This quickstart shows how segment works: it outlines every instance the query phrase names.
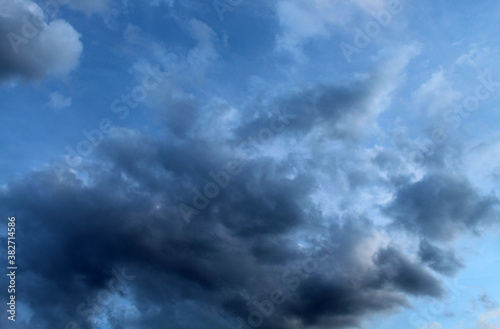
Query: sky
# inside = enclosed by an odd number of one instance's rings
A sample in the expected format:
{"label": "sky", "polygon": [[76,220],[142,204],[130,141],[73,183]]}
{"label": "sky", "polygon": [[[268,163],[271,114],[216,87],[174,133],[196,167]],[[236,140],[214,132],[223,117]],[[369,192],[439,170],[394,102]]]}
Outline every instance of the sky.
{"label": "sky", "polygon": [[[7,311],[0,317],[1,328],[128,329],[190,328],[335,329],[339,328],[500,329],[499,246],[500,194],[500,79],[498,34],[500,3],[492,0],[253,0],[0,0],[0,212],[5,229],[0,229],[0,254],[7,264],[8,218],[16,217],[16,322],[9,320]],[[9,300],[7,275],[0,276],[2,305]]]}

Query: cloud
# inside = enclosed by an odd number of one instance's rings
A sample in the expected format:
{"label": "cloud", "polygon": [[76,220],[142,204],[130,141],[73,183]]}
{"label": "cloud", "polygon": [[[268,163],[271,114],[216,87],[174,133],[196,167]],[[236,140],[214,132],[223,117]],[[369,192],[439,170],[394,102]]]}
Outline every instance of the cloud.
{"label": "cloud", "polygon": [[[116,129],[97,151],[94,164],[78,169],[86,180],[81,180],[70,170],[62,172],[62,182],[52,170],[35,172],[11,183],[0,195],[0,206],[19,209],[18,218],[31,218],[21,229],[24,233],[18,242],[33,251],[23,257],[24,275],[20,273],[19,280],[30,292],[29,305],[34,315],[29,324],[34,329],[64,323],[69,319],[85,323],[85,317],[76,311],[77,305],[109,285],[114,268],[124,267],[137,278],[121,296],[135,307],[142,327],[146,322],[149,328],[162,328],[165,323],[192,323],[218,320],[221,327],[234,327],[238,317],[246,319],[255,309],[252,302],[267,300],[275,288],[288,293],[287,302],[276,306],[273,317],[266,320],[261,328],[286,328],[288,321],[302,323],[304,327],[325,326],[336,328],[359,324],[364,316],[408,306],[406,295],[439,296],[441,284],[426,268],[395,247],[374,246],[372,255],[355,252],[374,238],[376,229],[367,218],[352,216],[342,225],[338,218],[323,218],[310,197],[317,185],[313,167],[303,168],[294,178],[288,177],[287,167],[297,163],[279,163],[263,156],[242,162],[244,175],[235,176],[225,190],[187,227],[178,210],[178,203],[192,199],[192,189],[206,181],[209,172],[228,159],[222,147],[196,138],[166,141],[125,129]],[[325,242],[340,245],[311,275],[300,269],[304,261]],[[123,325],[129,318],[110,303],[97,313],[114,326]],[[182,320],[180,305],[195,312],[186,320]],[[299,298],[294,300],[290,294],[295,281],[301,284],[294,292]],[[50,289],[53,303],[42,302]],[[38,239],[24,239],[36,233]],[[65,266],[53,265],[53,258]],[[41,285],[47,289],[33,289]]]}
{"label": "cloud", "polygon": [[288,1],[280,1],[277,5],[277,11],[283,31],[277,41],[277,45],[278,49],[293,50],[297,47],[302,45],[303,41],[316,36],[327,35],[327,23],[332,22],[341,21],[342,15],[338,12],[333,12],[336,13],[332,15],[324,10],[332,7],[329,2],[308,2],[300,1],[296,2]]}
{"label": "cloud", "polygon": [[0,33],[7,37],[0,39],[0,79],[19,77],[27,79],[40,78],[48,74],[63,75],[68,73],[78,66],[83,47],[80,38],[80,34],[66,21],[59,19],[47,21],[40,7],[35,3],[29,0],[13,1],[1,0],[2,12],[0,16]]}
{"label": "cloud", "polygon": [[405,291],[412,294],[418,295],[441,296],[443,292],[439,280],[434,277],[431,273],[422,268],[421,264],[411,261],[394,248],[388,246],[388,248],[380,250],[376,256],[376,264],[380,265],[379,278],[374,282],[377,284],[383,284],[388,282]]}
{"label": "cloud", "polygon": [[[216,310],[216,314],[197,311],[189,317],[202,320],[220,314],[223,327],[235,326],[237,316],[245,318],[254,310],[253,301],[264,301],[275,288],[288,293],[299,283],[295,292],[299,298],[287,297],[287,302],[276,306],[273,317],[266,321],[262,328],[284,328],[289,318],[299,321],[306,326],[328,325],[334,328],[358,324],[363,315],[395,309],[408,305],[404,294],[433,296],[439,293],[439,283],[423,268],[393,248],[382,249],[374,257],[373,268],[365,267],[352,250],[374,233],[367,219],[353,219],[342,226],[332,223],[329,236],[309,235],[306,250],[298,248],[291,233],[306,230],[316,219],[303,213],[310,207],[302,179],[279,184],[283,177],[269,176],[275,186],[267,195],[259,196],[264,191],[253,184],[256,178],[252,175],[243,176],[226,195],[190,226],[186,226],[177,212],[175,200],[183,193],[175,178],[194,174],[195,167],[186,167],[171,160],[180,149],[172,148],[164,155],[158,152],[166,146],[140,136],[127,134],[107,146],[108,161],[90,170],[87,182],[82,182],[68,171],[65,182],[61,184],[52,172],[34,172],[22,180],[12,183],[0,197],[0,204],[20,209],[18,217],[32,219],[19,227],[25,232],[18,243],[33,251],[23,257],[24,272],[17,278],[30,292],[30,299],[20,293],[19,298],[28,301],[33,314],[29,324],[31,328],[43,328],[50,324],[64,324],[69,318],[85,323],[84,317],[75,310],[80,303],[109,285],[114,268],[127,267],[127,273],[136,276],[122,296],[137,309],[142,327],[146,322],[149,328],[162,328],[165,322],[184,323],[170,309],[178,307],[188,301],[202,310],[209,305]],[[338,249],[311,274],[297,267],[324,243],[339,243]],[[121,326],[128,318],[111,305],[104,305],[98,315],[104,317],[114,326]],[[43,303],[47,291],[52,291],[53,303]],[[260,175],[272,168],[255,168],[249,171]],[[36,232],[38,239],[26,239]],[[260,186],[273,186],[262,180]],[[53,258],[64,267],[53,264]],[[161,312],[149,312],[156,308]]]}
{"label": "cloud", "polygon": [[[358,19],[360,13],[365,15],[385,9],[391,4],[400,2],[392,0],[359,0],[346,2],[341,0],[313,0],[315,1],[302,0],[294,1],[287,0],[283,1],[276,1],[276,10],[281,28],[280,34],[276,37],[276,49],[288,51],[300,56],[302,47],[308,42],[319,37],[329,37],[334,30],[352,28],[353,22]],[[370,16],[364,16],[372,19]]]}
{"label": "cloud", "polygon": [[486,292],[482,292],[477,298],[472,301],[473,306],[472,306],[475,311],[478,307],[489,311],[493,310],[498,309],[498,305],[496,301],[492,300],[492,298]]}
{"label": "cloud", "polygon": [[489,53],[491,52],[490,48],[486,46],[482,46],[477,43],[469,45],[469,53],[460,56],[455,62],[455,64],[462,65],[466,64],[478,69],[479,69],[482,63],[483,65],[485,61],[487,61]]}
{"label": "cloud", "polygon": [[[169,322],[174,327],[207,327],[234,328],[257,312],[270,312],[269,300],[277,288],[284,294],[285,302],[273,305],[272,317],[261,316],[263,329],[316,328],[342,328],[360,325],[367,316],[408,308],[412,297],[441,298],[444,289],[438,275],[430,270],[454,272],[453,258],[433,245],[417,246],[421,239],[443,240],[466,229],[476,229],[496,201],[480,194],[466,180],[436,172],[420,181],[413,181],[406,177],[393,178],[389,173],[399,164],[398,151],[356,142],[364,128],[376,126],[377,118],[387,107],[418,47],[411,45],[392,53],[393,57],[381,56],[373,69],[350,80],[333,84],[319,84],[293,92],[284,92],[271,99],[236,108],[224,102],[203,103],[185,86],[202,79],[217,57],[214,32],[200,21],[190,21],[186,27],[197,44],[182,56],[160,56],[162,69],[175,68],[167,85],[171,89],[167,96],[154,99],[167,113],[160,126],[167,133],[155,135],[145,131],[115,127],[81,166],[74,168],[54,166],[13,179],[0,192],[0,213],[11,213],[14,208],[19,219],[19,245],[31,251],[20,257],[19,296],[33,315],[25,324],[29,328],[63,327],[69,321],[75,321],[83,328],[93,328],[89,320],[101,319],[109,327],[162,328]],[[82,311],[78,306],[110,285],[116,268],[122,268],[135,277],[123,291],[112,294],[113,303],[105,303],[94,309]],[[275,115],[276,105],[286,105],[289,123],[270,141],[246,148],[237,148],[242,139],[258,136]],[[200,202],[211,199],[186,226],[178,204]],[[222,171],[230,160],[236,161],[242,172],[228,177]],[[400,240],[394,226],[408,235],[415,235],[415,246],[410,239]],[[380,221],[383,215],[391,220],[392,226]],[[311,260],[322,251],[326,258]],[[214,197],[206,186],[219,190]],[[140,70],[144,63],[137,62],[135,69]]]}
{"label": "cloud", "polygon": [[445,251],[431,244],[428,241],[424,240],[420,242],[419,256],[422,261],[427,264],[433,269],[438,272],[447,275],[453,275],[460,269],[464,267],[464,265],[452,251]]}
{"label": "cloud", "polygon": [[427,324],[422,327],[422,329],[441,329],[442,327],[442,325],[440,323],[436,322],[431,322]]}
{"label": "cloud", "polygon": [[500,172],[500,168],[498,165],[500,158],[500,135],[493,134],[481,139],[481,140],[472,142],[465,152],[463,157],[463,161],[466,167],[467,175],[477,186],[484,186],[489,189],[494,189],[499,185],[497,184]]}
{"label": "cloud", "polygon": [[496,309],[479,315],[478,319],[476,324],[478,329],[496,329],[500,328],[500,323],[497,319],[500,315],[500,309]]}
{"label": "cloud", "polygon": [[147,101],[156,111],[157,118],[168,126],[172,133],[178,135],[184,135],[196,127],[196,122],[200,116],[200,108],[199,97],[194,97],[193,93],[201,95],[208,93],[213,86],[207,84],[207,77],[217,67],[220,56],[217,47],[218,40],[217,35],[213,29],[205,23],[195,18],[182,23],[182,27],[187,36],[194,42],[194,46],[186,49],[180,54],[172,49],[159,44],[148,42],[137,28],[129,24],[124,32],[128,42],[139,45],[141,49],[147,48],[148,58],[137,61],[134,65],[134,71],[142,79],[144,75],[149,74],[147,70],[151,66],[155,67],[159,66],[165,74],[165,81],[157,88],[149,93]]}
{"label": "cloud", "polygon": [[[381,64],[364,74],[360,74],[349,80],[343,81],[341,85],[329,84],[318,85],[282,96],[274,102],[275,108],[285,108],[290,113],[300,118],[299,120],[294,120],[286,130],[285,134],[294,133],[301,136],[318,132],[332,138],[341,140],[354,139],[367,132],[377,130],[375,122],[378,116],[387,109],[391,102],[393,93],[404,79],[403,73],[409,62],[419,54],[419,45],[413,43],[382,51],[378,54],[377,63],[392,63],[388,65]],[[248,117],[254,122],[248,122],[241,130],[240,136],[247,134],[257,126],[261,126],[268,119],[268,113],[255,113],[255,109],[249,107]]]}
{"label": "cloud", "polygon": [[72,102],[72,98],[63,96],[61,93],[57,92],[53,92],[49,94],[50,98],[50,101],[46,104],[49,106],[54,109],[61,109],[65,108],[70,107]]}
{"label": "cloud", "polygon": [[420,86],[412,95],[415,104],[419,112],[427,113],[429,115],[442,115],[443,111],[451,108],[461,97],[461,93],[453,89],[451,82],[447,79],[443,70],[434,73],[431,78]]}
{"label": "cloud", "polygon": [[403,227],[408,230],[416,233],[423,237],[433,240],[449,240],[457,236],[460,232],[467,231],[473,232],[477,230],[478,226],[492,219],[499,201],[495,196],[482,196],[468,181],[463,178],[443,173],[429,174],[421,180],[401,187],[397,192],[393,201],[385,208],[385,212],[393,218],[395,226]]}

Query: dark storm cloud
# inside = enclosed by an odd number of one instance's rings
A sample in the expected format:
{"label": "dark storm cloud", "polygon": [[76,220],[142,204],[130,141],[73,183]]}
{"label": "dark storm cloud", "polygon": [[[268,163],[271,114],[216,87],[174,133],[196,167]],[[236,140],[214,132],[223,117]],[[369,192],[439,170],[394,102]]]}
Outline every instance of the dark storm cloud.
{"label": "dark storm cloud", "polygon": [[250,250],[252,254],[259,262],[273,264],[282,264],[290,262],[291,260],[295,260],[300,259],[300,254],[293,246],[293,241],[288,241],[291,240],[281,237],[277,237],[273,239],[267,239],[264,237],[257,237],[253,243]]}
{"label": "dark storm cloud", "polygon": [[390,247],[379,251],[376,257],[376,263],[379,267],[378,279],[374,283],[383,285],[390,284],[408,293],[416,295],[426,295],[438,297],[442,294],[442,290],[440,286],[440,282],[429,272],[424,269],[421,264],[410,261],[396,249]]}
{"label": "dark storm cloud", "polygon": [[[27,325],[31,328],[61,327],[70,320],[77,322],[81,328],[96,328],[76,311],[78,305],[107,287],[113,278],[114,269],[123,268],[134,277],[125,290],[115,294],[133,305],[132,315],[126,316],[119,312],[120,302],[113,301],[102,307],[112,327],[145,328],[203,328],[209,327],[233,328],[238,326],[238,317],[248,322],[249,316],[277,289],[283,291],[286,301],[273,306],[273,316],[264,320],[260,328],[277,329],[325,327],[340,328],[359,325],[365,316],[408,306],[407,296],[442,296],[441,282],[427,269],[443,270],[440,257],[421,253],[420,263],[394,245],[384,246],[375,233],[379,229],[368,218],[347,212],[341,217],[332,217],[324,213],[313,196],[323,182],[316,174],[326,164],[330,167],[329,155],[318,152],[314,161],[303,159],[299,153],[277,160],[265,152],[247,157],[233,154],[219,142],[231,145],[236,136],[253,135],[268,123],[269,116],[262,113],[233,127],[218,127],[230,132],[215,139],[194,128],[188,129],[187,121],[181,118],[173,123],[180,129],[165,139],[117,127],[97,148],[94,157],[80,166],[77,173],[70,170],[55,172],[51,169],[35,171],[13,180],[0,191],[0,206],[3,213],[15,213],[18,220],[20,251],[19,299],[24,301],[34,314]],[[414,184],[396,185],[396,197],[386,211],[400,227],[434,238],[448,237],[448,230],[455,225],[474,228],[494,204],[495,200],[482,197],[465,181],[446,176],[434,175]],[[349,135],[349,124],[358,125],[356,118],[370,112],[368,105],[373,86],[370,82],[339,87],[318,87],[289,98],[290,113],[298,117],[290,123],[290,134],[276,138],[288,139],[295,134],[299,139],[315,128],[334,127],[324,131],[324,139],[337,139]],[[242,173],[231,178],[231,183],[187,226],[178,210],[178,203],[192,198],[192,191],[210,180],[209,173],[236,156],[240,157]],[[310,272],[304,269],[305,263],[326,243],[339,245]],[[353,161],[348,175],[354,187],[372,182]],[[388,168],[397,156],[388,154],[373,161]],[[195,127],[212,124],[197,117]],[[360,253],[368,242],[374,246],[368,251]],[[345,154],[355,152],[346,146]]]}
{"label": "dark storm cloud", "polygon": [[[138,278],[131,282],[131,293],[124,295],[136,305],[141,316],[136,327],[163,328],[165,323],[186,321],[169,312],[151,313],[153,308],[168,309],[187,301],[201,305],[213,305],[217,309],[223,325],[228,328],[235,324],[236,317],[245,318],[254,309],[253,300],[262,300],[272,290],[277,288],[296,293],[297,298],[277,307],[275,313],[261,328],[287,328],[285,318],[296,319],[306,326],[325,325],[338,328],[358,323],[361,316],[406,305],[403,293],[435,296],[439,291],[439,284],[424,270],[393,249],[381,250],[375,257],[375,269],[363,269],[352,250],[371,234],[372,227],[366,219],[352,218],[345,226],[331,225],[329,240],[340,243],[339,250],[314,274],[301,279],[301,286],[295,291],[290,291],[290,280],[303,274],[290,274],[284,282],[282,275],[307,256],[282,235],[301,223],[289,222],[283,225],[288,229],[273,229],[285,216],[303,216],[293,203],[305,198],[302,185],[280,185],[280,174],[274,173],[275,186],[263,197],[255,197],[257,186],[270,186],[271,182],[255,185],[255,176],[249,175],[235,185],[245,203],[240,205],[234,199],[221,199],[221,214],[210,210],[203,219],[186,226],[175,211],[176,206],[163,203],[161,211],[155,208],[155,202],[162,199],[161,190],[143,188],[139,189],[128,188],[135,183],[124,178],[135,165],[124,165],[133,158],[110,157],[121,161],[119,166],[111,161],[106,168],[92,168],[88,186],[70,174],[62,185],[52,172],[37,172],[11,183],[7,191],[1,194],[1,203],[11,209],[19,209],[19,230],[24,232],[19,242],[28,252],[19,255],[25,272],[18,281],[31,292],[18,295],[35,311],[29,328],[41,328],[60,325],[69,319],[85,319],[75,311],[80,302],[102,290],[112,278],[113,269],[123,266]],[[137,147],[143,159],[154,159],[157,155],[149,140],[130,135],[120,141]],[[51,303],[43,302],[48,293],[53,298]],[[111,317],[116,326],[124,320]],[[215,317],[213,312],[197,316]],[[271,164],[267,164],[261,171],[269,171]],[[254,185],[253,190],[245,191],[245,186]],[[230,225],[225,218],[234,218]]]}
{"label": "dark storm cloud", "polygon": [[384,209],[386,213],[395,219],[394,224],[411,232],[416,232],[429,239],[444,240],[451,239],[460,232],[466,230],[475,231],[479,225],[491,220],[499,201],[494,197],[483,196],[464,178],[442,173],[428,175],[418,182],[406,184],[398,190],[394,201]]}
{"label": "dark storm cloud", "polygon": [[[131,282],[131,294],[124,294],[138,307],[141,317],[138,326],[147,323],[149,328],[161,328],[176,315],[149,314],[151,308],[169,308],[188,300],[201,305],[214,305],[228,328],[234,324],[236,315],[244,318],[253,310],[252,301],[276,288],[288,288],[281,279],[284,272],[296,262],[307,257],[289,238],[282,235],[304,225],[305,216],[294,203],[299,202],[308,208],[306,184],[280,183],[280,174],[274,170],[274,180],[257,185],[254,175],[242,176],[233,189],[241,194],[222,199],[200,219],[186,227],[170,198],[158,188],[150,186],[147,177],[153,177],[156,166],[149,167],[150,173],[137,174],[137,170],[148,171],[135,163],[142,161],[116,156],[120,153],[118,145],[110,143],[117,149],[105,167],[89,167],[88,186],[69,173],[62,184],[52,172],[36,172],[11,183],[1,196],[1,203],[7,209],[18,209],[19,229],[23,234],[19,241],[27,252],[19,251],[24,270],[18,281],[27,290],[18,297],[26,301],[34,313],[29,328],[42,328],[61,325],[72,318],[86,324],[75,310],[79,304],[105,287],[112,278],[113,269],[123,267],[138,278]],[[343,246],[317,273],[322,279],[307,278],[298,292],[299,299],[283,305],[262,328],[286,328],[284,317],[296,318],[308,325],[323,323],[339,327],[348,322],[355,323],[361,315],[405,305],[405,299],[398,291],[414,294],[435,294],[435,283],[417,270],[417,265],[395,265],[379,255],[376,271],[359,271],[359,264],[351,250],[371,233],[362,224],[331,228],[330,241],[338,240]],[[120,140],[142,151],[142,159],[154,159],[158,154],[147,139],[129,136]],[[137,189],[133,188],[140,176],[146,177],[146,183]],[[259,169],[256,165],[254,172],[268,172],[273,165],[268,164]],[[387,266],[395,269],[395,276],[387,275]],[[139,175],[133,181],[125,177],[132,173]],[[43,302],[48,293],[53,298],[51,303]],[[378,284],[373,284],[372,276],[380,277]],[[419,279],[428,284],[425,289],[420,286]],[[267,186],[265,195],[257,186]],[[315,307],[328,301],[330,306]],[[380,302],[372,303],[376,295]],[[155,207],[158,200],[162,208]],[[344,276],[351,273],[349,280]]]}
{"label": "dark storm cloud", "polygon": [[2,11],[0,18],[0,60],[0,79],[4,80],[9,77],[38,78],[48,74],[64,74],[75,68],[78,64],[83,47],[80,41],[80,34],[66,21],[59,19],[48,22],[45,20],[46,15],[38,5],[29,0],[14,1],[0,0]]}
{"label": "dark storm cloud", "polygon": [[[307,222],[313,224],[316,219],[308,217],[306,211],[313,207],[308,197],[314,185],[314,180],[308,175],[302,175],[292,179],[288,179],[279,174],[280,166],[262,160],[262,164],[252,163],[243,170],[253,168],[247,171],[244,176],[239,176],[234,183],[229,186],[221,198],[223,202],[214,204],[210,209],[214,215],[232,231],[237,235],[249,237],[255,236],[280,234],[288,232],[298,225]],[[263,185],[267,188],[262,189]]]}
{"label": "dark storm cloud", "polygon": [[[225,302],[223,291],[253,286],[266,280],[266,272],[259,273],[258,264],[286,263],[297,257],[298,250],[292,246],[289,240],[275,235],[288,231],[303,220],[299,206],[294,204],[307,195],[304,184],[289,183],[270,177],[255,178],[273,167],[270,163],[254,167],[247,176],[241,176],[232,189],[241,191],[228,199],[224,197],[191,226],[186,227],[175,207],[187,184],[195,184],[204,178],[211,167],[203,147],[193,148],[194,144],[187,141],[178,148],[140,135],[121,132],[113,139],[103,142],[101,163],[88,167],[87,187],[70,172],[66,172],[63,184],[50,172],[37,172],[11,184],[8,194],[2,194],[2,204],[20,210],[19,218],[27,218],[26,226],[19,224],[28,237],[36,233],[37,239],[21,241],[30,251],[23,260],[26,273],[36,273],[37,279],[25,285],[35,291],[40,282],[50,290],[56,282],[63,288],[52,293],[56,301],[50,305],[43,304],[43,294],[30,294],[31,306],[35,311],[34,320],[42,327],[50,324],[63,323],[66,318],[78,317],[74,311],[79,302],[103,287],[109,282],[113,268],[123,265],[136,269],[146,266],[153,274],[143,273],[148,283],[138,294],[156,305],[171,302],[173,298],[194,299],[217,304]],[[273,187],[262,191],[259,184]],[[212,147],[213,158],[217,158],[217,151]],[[188,183],[177,183],[185,178]],[[164,288],[162,282],[170,282]]]}
{"label": "dark storm cloud", "polygon": [[335,328],[342,328],[354,326],[358,326],[360,318],[363,314],[381,311],[385,311],[398,308],[406,304],[404,297],[388,290],[374,289],[367,286],[359,285],[357,286],[348,281],[334,280],[329,280],[323,277],[313,277],[305,282],[296,300],[291,301],[285,314],[301,320],[305,327],[316,325],[328,326]]}
{"label": "dark storm cloud", "polygon": [[459,270],[464,267],[464,265],[455,253],[449,250],[447,251],[433,245],[426,240],[422,240],[420,244],[419,252],[419,256],[422,261],[427,264],[433,269],[438,272],[447,275],[453,275]]}

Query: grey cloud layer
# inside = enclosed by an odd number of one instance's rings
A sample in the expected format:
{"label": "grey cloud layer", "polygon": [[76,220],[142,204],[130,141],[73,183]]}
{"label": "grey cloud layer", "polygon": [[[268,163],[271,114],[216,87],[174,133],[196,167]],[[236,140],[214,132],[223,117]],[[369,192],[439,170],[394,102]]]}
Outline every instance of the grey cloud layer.
{"label": "grey cloud layer", "polygon": [[[401,83],[407,63],[420,51],[415,43],[391,51],[391,55],[378,57],[374,68],[349,80],[335,83],[312,84],[306,89],[280,93],[258,104],[230,105],[222,101],[205,106],[206,95],[199,90],[220,59],[217,34],[206,24],[194,19],[184,24],[195,46],[179,56],[156,45],[161,71],[170,73],[163,83],[146,98],[160,124],[158,135],[115,126],[91,155],[76,169],[48,168],[23,175],[0,187],[0,212],[17,216],[20,272],[18,298],[33,316],[20,318],[20,324],[32,329],[72,327],[73,321],[81,328],[99,328],[98,318],[105,319],[112,328],[246,328],[261,315],[263,329],[294,329],[345,328],[360,325],[369,315],[409,308],[411,297],[445,298],[441,275],[453,276],[463,265],[458,254],[441,246],[464,232],[477,232],[494,221],[499,200],[492,196],[485,196],[466,179],[446,171],[442,149],[437,149],[431,160],[423,166],[423,178],[417,181],[412,173],[397,172],[406,149],[393,140],[394,147],[370,147],[364,136],[389,140],[388,136],[377,136],[377,118],[384,110],[388,97]],[[0,78],[37,78],[53,73],[66,73],[76,67],[82,50],[79,33],[63,20],[46,21],[32,1],[21,0],[0,15],[0,33],[18,32],[23,38],[17,49],[6,39],[0,40]],[[232,159],[240,160],[241,174],[231,177],[231,181],[187,226],[177,205],[192,200],[194,190],[210,181],[210,172],[217,171]],[[249,153],[235,151],[240,143],[265,128],[276,109],[284,109],[294,117],[284,129],[267,143],[261,143]],[[113,282],[115,270],[122,268],[135,277],[107,303],[85,303]],[[336,22],[324,17],[310,34],[298,35],[292,29],[282,42],[292,48]],[[69,6],[89,13],[106,11],[111,1],[74,1]],[[24,17],[38,25],[31,38],[23,37]],[[138,28],[129,25],[127,36],[144,48]],[[284,302],[274,304],[273,292],[282,291]],[[386,201],[362,198],[373,195],[387,195]],[[326,248],[328,256],[321,260],[313,257]],[[414,244],[399,241],[400,233],[411,238]],[[324,11],[318,3],[309,12]],[[383,3],[358,0],[358,5]],[[0,251],[7,246],[2,236]],[[293,8],[280,14],[296,13]],[[66,99],[58,105],[72,103]]]}
{"label": "grey cloud layer", "polygon": [[[338,86],[321,86],[278,98],[275,103],[286,104],[297,119],[266,148],[285,143],[287,155],[280,160],[265,152],[242,158],[242,171],[190,225],[186,225],[176,206],[192,197],[191,189],[207,182],[209,173],[232,156],[227,150],[235,141],[258,130],[270,115],[265,110],[233,127],[219,127],[228,131],[224,146],[213,141],[182,124],[190,112],[178,112],[179,118],[170,122],[180,128],[166,139],[116,127],[97,149],[94,160],[79,168],[79,179],[72,170],[64,172],[62,183],[51,169],[31,173],[12,181],[0,193],[0,204],[4,213],[15,211],[19,226],[20,260],[23,271],[19,278],[20,297],[33,312],[29,328],[59,327],[73,319],[84,328],[93,328],[76,309],[81,302],[107,285],[115,268],[124,267],[137,277],[121,296],[133,305],[130,315],[118,312],[120,303],[109,303],[101,310],[115,328],[164,328],[167,322],[175,328],[202,327],[204,322],[216,327],[233,328],[256,309],[254,302],[266,301],[274,289],[281,289],[287,297],[286,303],[275,305],[273,316],[265,319],[261,328],[340,328],[357,325],[368,315],[408,306],[408,296],[444,297],[444,290],[436,273],[453,274],[462,266],[457,257],[423,241],[417,254],[411,255],[397,244],[380,238],[402,229],[422,241],[447,240],[465,230],[477,230],[495,210],[497,199],[483,196],[465,180],[436,171],[415,183],[404,175],[396,181],[389,176],[375,179],[362,174],[362,163],[357,174],[352,162],[333,161],[331,150],[317,147],[313,158],[293,147],[312,137],[340,143],[344,155],[361,158],[360,151],[350,148],[360,123],[355,119],[374,112],[371,100],[378,95],[379,85],[366,80]],[[340,190],[340,206],[354,202],[357,190],[376,183],[395,194],[393,201],[381,208],[394,225],[376,226],[367,214],[338,217],[326,215],[313,196],[324,183],[324,177],[338,179],[335,168],[345,170],[352,189]],[[312,273],[305,272],[298,266],[325,242],[338,244],[338,249]],[[370,164],[382,171],[399,166],[397,157],[381,151]],[[370,241],[374,242],[371,251],[361,254],[356,251]],[[197,104],[177,104],[196,109]],[[211,124],[199,121],[195,126]],[[44,302],[49,294],[52,303]]]}

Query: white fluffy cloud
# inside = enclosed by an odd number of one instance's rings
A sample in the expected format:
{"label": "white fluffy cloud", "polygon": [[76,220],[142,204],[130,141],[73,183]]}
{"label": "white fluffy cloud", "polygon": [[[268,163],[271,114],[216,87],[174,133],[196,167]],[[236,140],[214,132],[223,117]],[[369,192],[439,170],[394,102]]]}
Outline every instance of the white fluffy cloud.
{"label": "white fluffy cloud", "polygon": [[38,78],[50,74],[62,75],[66,74],[78,66],[83,47],[80,38],[80,34],[66,21],[59,19],[48,21],[46,16],[42,10],[35,2],[27,0],[12,1],[0,0],[0,6],[3,10],[0,14],[0,33],[7,37],[0,39],[0,78],[20,77],[27,78]]}

